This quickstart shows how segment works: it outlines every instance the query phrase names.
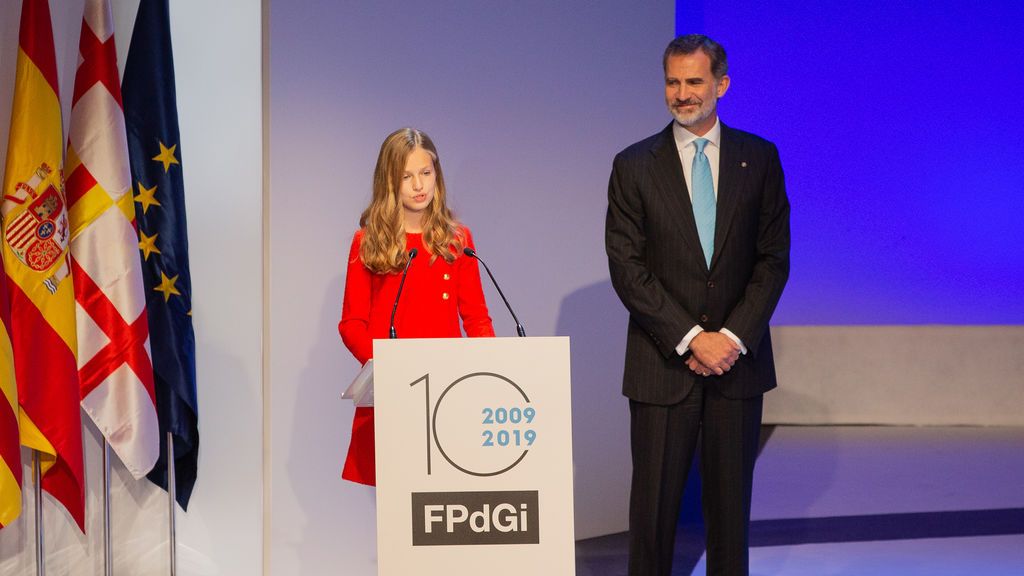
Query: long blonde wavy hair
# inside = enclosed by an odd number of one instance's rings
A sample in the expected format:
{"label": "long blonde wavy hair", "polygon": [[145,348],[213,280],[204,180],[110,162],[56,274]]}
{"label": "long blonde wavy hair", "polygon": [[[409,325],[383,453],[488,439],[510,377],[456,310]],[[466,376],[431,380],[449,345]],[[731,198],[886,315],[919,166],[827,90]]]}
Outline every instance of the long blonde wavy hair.
{"label": "long blonde wavy hair", "polygon": [[400,196],[402,177],[408,157],[417,148],[422,148],[432,157],[436,178],[434,196],[425,213],[423,224],[423,243],[430,256],[431,264],[439,256],[451,264],[462,252],[465,242],[458,222],[446,203],[446,188],[436,147],[427,134],[412,128],[403,128],[390,134],[381,145],[374,173],[372,199],[360,218],[360,225],[364,230],[360,248],[360,258],[370,271],[380,274],[400,272],[409,260],[406,248],[402,201]]}

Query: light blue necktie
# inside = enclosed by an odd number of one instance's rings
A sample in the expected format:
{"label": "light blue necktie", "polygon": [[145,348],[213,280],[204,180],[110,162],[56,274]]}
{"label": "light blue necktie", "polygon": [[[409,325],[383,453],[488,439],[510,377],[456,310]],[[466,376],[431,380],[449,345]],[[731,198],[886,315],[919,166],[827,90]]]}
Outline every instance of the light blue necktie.
{"label": "light blue necktie", "polygon": [[716,201],[711,170],[708,159],[704,153],[704,148],[710,141],[704,138],[699,138],[694,141],[696,152],[692,162],[691,178],[692,188],[692,205],[701,245],[704,253],[706,262],[709,267],[712,259],[716,218]]}

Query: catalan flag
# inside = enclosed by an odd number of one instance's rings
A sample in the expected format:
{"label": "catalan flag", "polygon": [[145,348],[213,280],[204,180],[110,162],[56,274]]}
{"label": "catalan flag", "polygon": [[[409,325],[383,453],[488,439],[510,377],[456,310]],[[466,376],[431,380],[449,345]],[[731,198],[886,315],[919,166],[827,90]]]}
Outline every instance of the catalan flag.
{"label": "catalan flag", "polygon": [[43,477],[41,488],[56,497],[84,531],[84,495],[79,382],[76,355],[75,305],[68,250],[70,232],[63,183],[63,135],[54,45],[48,0],[23,0],[10,132],[2,192],[3,255],[10,307],[10,328],[20,407],[20,435],[22,444],[40,452]]}
{"label": "catalan flag", "polygon": [[22,468],[20,454],[17,389],[13,364],[13,355],[10,338],[10,324],[9,301],[7,295],[7,276],[0,256],[0,396],[0,464],[0,529],[8,525],[19,516],[21,509],[21,484]]}
{"label": "catalan flag", "polygon": [[151,470],[159,455],[159,435],[144,288],[135,227],[135,212],[114,36],[113,19],[109,0],[85,0],[67,150],[66,181],[71,232],[72,273],[77,304],[78,361],[81,384],[81,404],[130,473],[139,479]]}
{"label": "catalan flag", "polygon": [[174,72],[167,0],[142,0],[139,7],[122,82],[122,89],[139,237],[146,294],[161,444],[160,458],[148,478],[167,489],[166,451],[167,431],[173,434],[176,493],[179,504],[186,509],[196,480],[199,444],[194,340],[184,192],[175,90]]}

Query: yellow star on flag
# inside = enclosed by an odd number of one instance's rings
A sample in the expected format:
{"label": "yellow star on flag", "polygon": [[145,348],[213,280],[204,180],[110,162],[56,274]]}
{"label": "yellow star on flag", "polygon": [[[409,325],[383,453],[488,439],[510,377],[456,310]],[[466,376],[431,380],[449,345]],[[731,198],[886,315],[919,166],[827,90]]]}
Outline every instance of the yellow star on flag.
{"label": "yellow star on flag", "polygon": [[177,275],[172,278],[168,278],[161,270],[161,281],[160,285],[154,288],[154,290],[163,293],[166,302],[170,300],[171,295],[182,295],[175,286],[175,284],[179,276]]}
{"label": "yellow star on flag", "polygon": [[157,186],[154,186],[150,188],[145,188],[141,182],[137,182],[139,193],[134,196],[134,200],[142,205],[143,214],[147,214],[149,207],[154,205],[157,206],[161,206],[160,202],[155,197]]}
{"label": "yellow star on flag", "polygon": [[159,142],[160,152],[161,153],[151,159],[162,163],[166,174],[171,164],[180,164],[174,155],[177,144],[173,145],[169,148],[166,147],[162,141]]}
{"label": "yellow star on flag", "polygon": [[156,245],[156,240],[159,234],[155,234],[152,236],[147,236],[141,229],[139,232],[140,237],[139,248],[144,252],[144,260],[148,262],[148,258],[152,253],[161,254],[161,252]]}

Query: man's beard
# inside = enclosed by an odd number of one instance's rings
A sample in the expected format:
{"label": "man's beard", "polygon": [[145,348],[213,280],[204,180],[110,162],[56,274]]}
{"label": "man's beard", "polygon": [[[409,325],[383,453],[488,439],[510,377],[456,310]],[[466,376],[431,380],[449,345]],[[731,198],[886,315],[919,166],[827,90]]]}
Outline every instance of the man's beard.
{"label": "man's beard", "polygon": [[709,106],[707,102],[700,103],[696,110],[687,113],[679,110],[675,107],[670,107],[670,112],[678,123],[685,127],[691,127],[700,123],[709,118],[715,112],[717,101],[712,101]]}

